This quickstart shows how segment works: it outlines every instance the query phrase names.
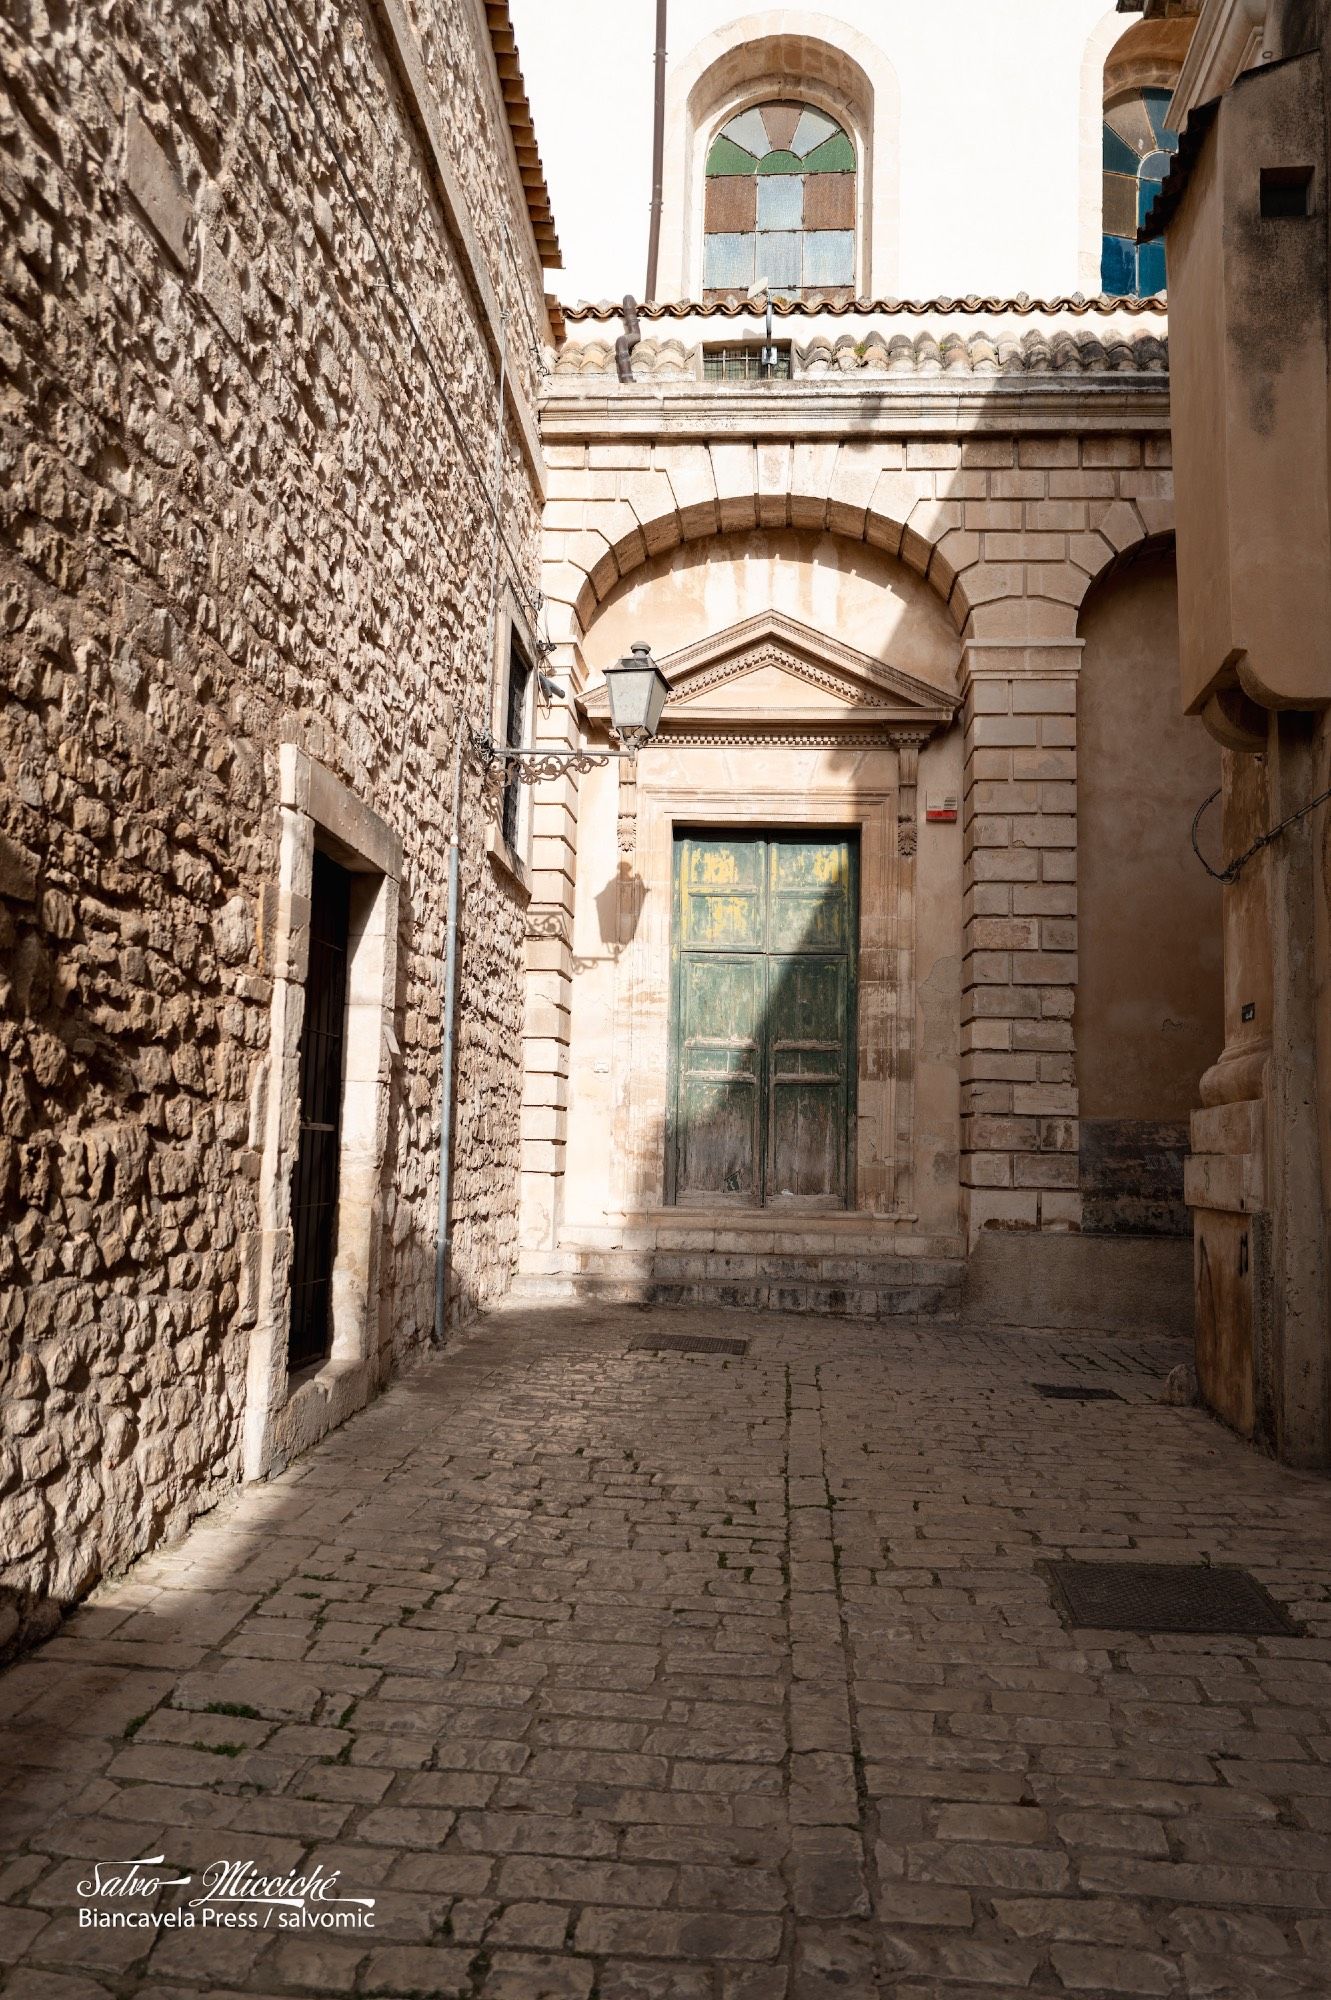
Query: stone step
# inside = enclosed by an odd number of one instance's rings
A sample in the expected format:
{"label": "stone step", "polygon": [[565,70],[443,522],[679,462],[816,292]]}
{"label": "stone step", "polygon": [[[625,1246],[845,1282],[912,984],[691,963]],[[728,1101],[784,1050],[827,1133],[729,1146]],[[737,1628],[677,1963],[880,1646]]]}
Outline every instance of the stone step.
{"label": "stone step", "polygon": [[961,1260],[917,1259],[879,1255],[856,1258],[842,1254],[749,1256],[733,1253],[663,1250],[653,1253],[579,1250],[539,1260],[543,1268],[519,1271],[512,1295],[527,1299],[585,1298],[607,1303],[776,1311],[853,1318],[912,1316],[957,1317],[960,1307],[964,1267]]}

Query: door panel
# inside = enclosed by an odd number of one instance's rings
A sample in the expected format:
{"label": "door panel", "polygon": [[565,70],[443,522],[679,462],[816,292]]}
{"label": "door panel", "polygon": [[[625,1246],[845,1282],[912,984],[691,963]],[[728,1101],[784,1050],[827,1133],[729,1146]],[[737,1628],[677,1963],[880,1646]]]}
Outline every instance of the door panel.
{"label": "door panel", "polygon": [[[760,1056],[765,990],[763,957],[757,954],[723,956],[703,951],[683,955],[679,977],[680,1012],[679,1139],[677,1182],[681,1199],[705,1197],[749,1205],[757,1199],[760,1180]],[[716,913],[715,904],[706,912],[709,927]]]}
{"label": "door panel", "polygon": [[763,944],[765,843],[759,839],[690,837],[682,846],[680,857],[680,944],[683,949],[761,949]]}
{"label": "door panel", "polygon": [[780,957],[769,958],[768,1065],[769,1102],[766,1195],[772,1201],[800,1197],[832,1205],[844,1204],[846,1188],[847,1070],[847,963],[844,958]]}
{"label": "door panel", "polygon": [[805,1208],[844,1206],[851,1194],[848,1168],[854,1077],[855,849],[846,836],[757,836],[701,833],[678,837],[676,848],[676,928],[669,1182],[671,1198],[682,1205],[792,1203]]}
{"label": "door panel", "polygon": [[850,936],[850,851],[846,840],[782,840],[769,843],[769,950],[846,952]]}
{"label": "door panel", "polygon": [[335,1251],[346,1016],[351,878],[347,872],[318,850],[313,857],[308,967],[299,1054],[300,1076],[299,1140],[291,1187],[292,1258],[287,1366],[293,1371],[325,1358],[330,1346],[332,1278]]}

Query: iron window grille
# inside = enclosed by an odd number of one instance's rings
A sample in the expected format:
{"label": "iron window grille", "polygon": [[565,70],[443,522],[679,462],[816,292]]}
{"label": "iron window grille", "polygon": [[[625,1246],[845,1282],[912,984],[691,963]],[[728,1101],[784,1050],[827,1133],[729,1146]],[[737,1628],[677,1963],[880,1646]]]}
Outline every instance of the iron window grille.
{"label": "iron window grille", "polygon": [[792,375],[792,351],[789,343],[771,345],[751,344],[708,347],[704,349],[704,379],[715,381],[752,381],[768,379],[789,380]]}

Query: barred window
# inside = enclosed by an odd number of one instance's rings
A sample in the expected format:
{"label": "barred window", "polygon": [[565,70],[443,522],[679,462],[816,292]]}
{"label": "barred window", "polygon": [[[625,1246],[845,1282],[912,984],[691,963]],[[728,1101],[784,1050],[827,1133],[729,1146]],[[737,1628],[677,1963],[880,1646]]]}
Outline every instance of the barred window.
{"label": "barred window", "polygon": [[[749,343],[742,345],[707,346],[704,350],[704,380],[746,381],[766,379],[791,379],[791,348],[789,344],[774,344],[769,350],[764,343]],[[764,369],[762,356],[769,355],[769,365]]]}

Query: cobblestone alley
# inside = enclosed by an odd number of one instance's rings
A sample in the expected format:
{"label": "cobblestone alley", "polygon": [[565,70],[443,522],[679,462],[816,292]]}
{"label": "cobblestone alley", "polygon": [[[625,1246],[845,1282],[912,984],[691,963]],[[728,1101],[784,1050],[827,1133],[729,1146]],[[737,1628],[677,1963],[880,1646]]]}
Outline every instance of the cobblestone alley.
{"label": "cobblestone alley", "polygon": [[[5,2000],[220,2000],[227,1995],[462,1995],[499,2000],[817,2000],[817,1996],[1198,1995],[1248,2000],[1331,1993],[1331,1489],[1260,1459],[1202,1412],[1159,1403],[1167,1345],[597,1307],[494,1315],[315,1450],[95,1596],[47,1646],[0,1677],[5,1792],[0,1931]],[[1301,1624],[1305,1637],[1154,1637],[1065,1629],[1041,1562],[1071,1556],[1244,1565]],[[223,1858],[276,1873],[339,1870],[338,1893],[374,1898],[374,1929],[353,1934],[282,1926],[115,1928],[78,1922],[94,1870],[149,1857],[194,1878]],[[645,1335],[747,1337],[747,1357],[635,1351]],[[1120,1400],[1043,1401],[1033,1384],[1093,1380]],[[156,1907],[177,1908],[194,1889],[161,1889]]]}

